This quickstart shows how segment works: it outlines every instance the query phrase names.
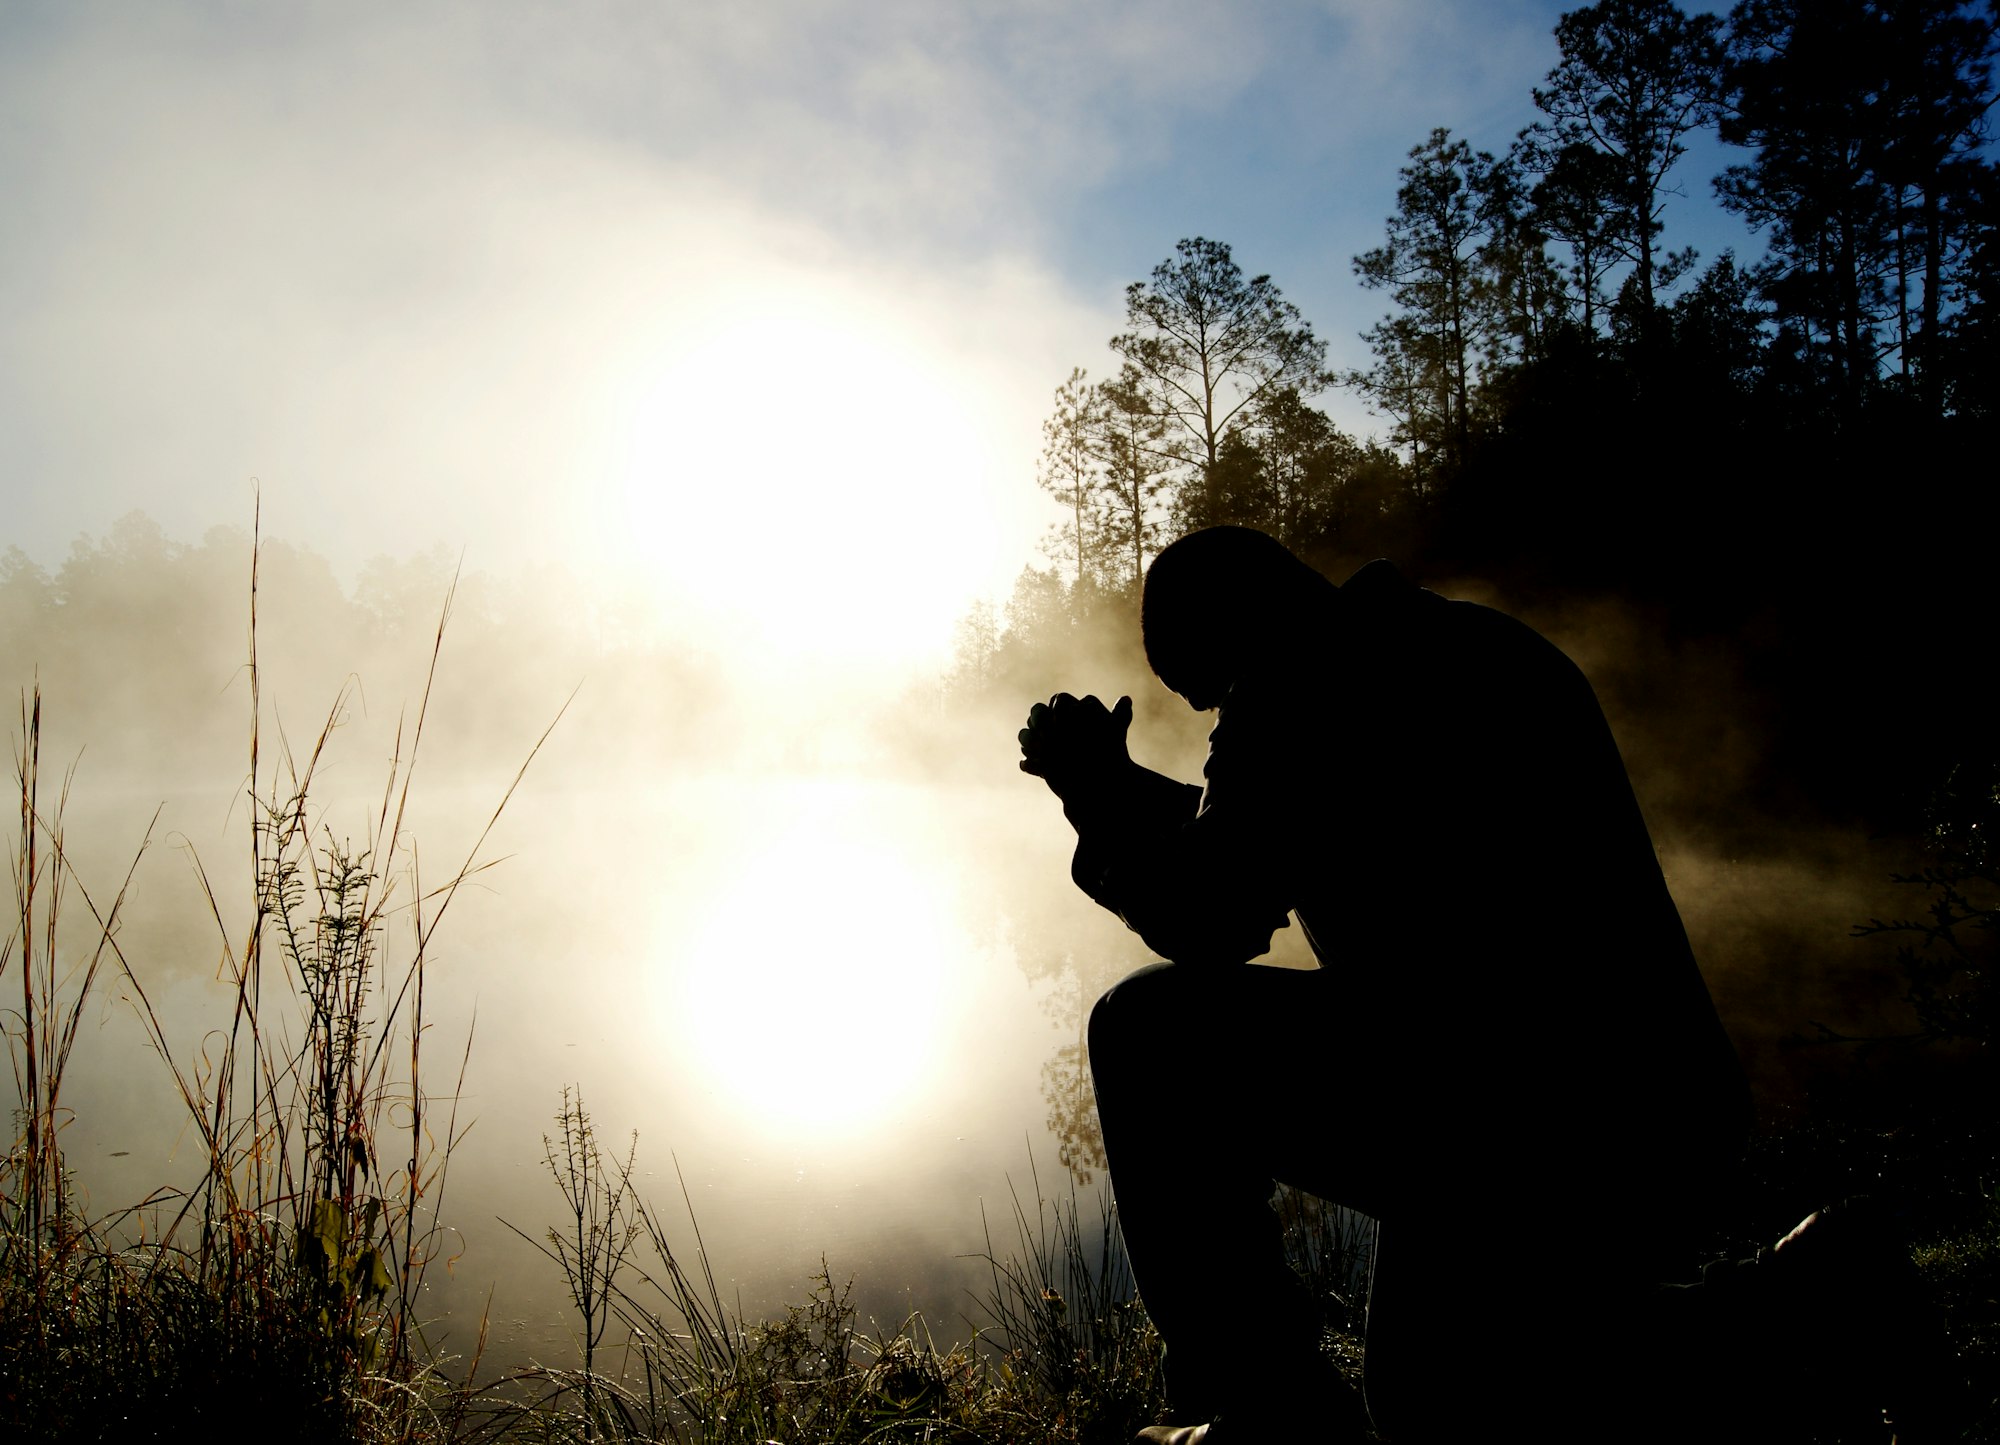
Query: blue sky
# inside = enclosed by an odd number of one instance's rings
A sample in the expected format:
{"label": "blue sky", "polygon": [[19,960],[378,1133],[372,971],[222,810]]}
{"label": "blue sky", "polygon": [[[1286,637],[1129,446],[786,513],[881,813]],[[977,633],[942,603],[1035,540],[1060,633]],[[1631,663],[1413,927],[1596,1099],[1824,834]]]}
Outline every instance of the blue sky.
{"label": "blue sky", "polygon": [[[248,519],[251,478],[263,489],[268,527],[353,566],[441,541],[487,569],[549,559],[577,571],[666,577],[685,613],[759,555],[831,590],[899,555],[906,589],[859,597],[844,623],[883,626],[914,604],[937,639],[971,595],[1002,589],[1052,515],[1032,487],[1039,420],[1071,364],[1103,371],[1124,288],[1191,234],[1230,241],[1246,270],[1270,272],[1349,366],[1366,359],[1357,335],[1384,307],[1353,283],[1349,258],[1379,241],[1404,153],[1437,124],[1494,150],[1535,117],[1529,91],[1554,63],[1557,4],[1468,0],[1059,3],[520,4],[9,3],[0,25],[0,403],[10,541],[44,561],[138,506],[183,538]],[[1684,164],[1667,243],[1756,249],[1707,199],[1713,152]],[[1324,402],[1352,430],[1374,424],[1351,396]]]}

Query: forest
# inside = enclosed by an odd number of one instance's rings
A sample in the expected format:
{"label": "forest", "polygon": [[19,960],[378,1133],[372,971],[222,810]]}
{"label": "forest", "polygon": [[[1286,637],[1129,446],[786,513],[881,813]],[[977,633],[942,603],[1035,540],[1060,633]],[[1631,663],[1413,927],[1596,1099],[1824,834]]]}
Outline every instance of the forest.
{"label": "forest", "polygon": [[[1013,599],[965,620],[960,667],[969,680],[1016,673],[1013,659],[1105,617],[1122,627],[1146,561],[1171,536],[1221,521],[1265,528],[1336,579],[1380,555],[1427,579],[1478,578],[1521,607],[1598,596],[1653,610],[1672,637],[1727,640],[1770,722],[1747,802],[1787,815],[1910,827],[1935,787],[1994,747],[1979,699],[1992,528],[1991,446],[2000,392],[1993,297],[2000,196],[1986,122],[1993,100],[1993,10],[1942,0],[1746,0],[1723,18],[1655,0],[1611,0],[1566,14],[1555,32],[1562,59],[1532,92],[1541,120],[1490,150],[1439,127],[1410,148],[1381,244],[1351,258],[1354,279],[1389,305],[1366,335],[1369,365],[1330,371],[1326,343],[1268,275],[1246,276],[1226,242],[1191,237],[1128,291],[1105,380],[1078,366],[1056,390],[1037,479],[1062,510],[1047,542],[1052,567],[1024,574]],[[1756,262],[1663,249],[1662,227],[1693,181],[1678,163],[1705,132],[1740,157],[1706,183],[1766,246]],[[1338,388],[1357,394],[1386,424],[1385,440],[1357,441],[1313,403]]]}
{"label": "forest", "polygon": [[[1994,288],[2000,180],[1989,145],[1997,10],[1948,0],[1744,0],[1725,15],[1688,13],[1666,0],[1606,0],[1561,17],[1558,62],[1532,94],[1540,119],[1510,140],[1431,131],[1408,150],[1381,243],[1349,258],[1355,282],[1386,302],[1362,367],[1329,368],[1327,343],[1269,275],[1247,275],[1227,242],[1193,236],[1125,292],[1125,322],[1098,379],[1078,364],[1055,390],[1036,479],[1055,505],[1044,566],[1024,568],[1010,598],[964,618],[951,690],[963,705],[1022,706],[1054,688],[1138,697],[1140,725],[1168,709],[1136,649],[1137,595],[1148,558],[1191,529],[1226,522],[1268,530],[1338,582],[1378,555],[1444,594],[1491,602],[1534,623],[1582,662],[1611,717],[1704,965],[1759,1089],[1751,1210],[1869,1187],[1895,1198],[1984,1404],[1995,1394],[1993,1136],[1994,937],[2000,914],[2000,746],[1990,709],[1996,374]],[[1662,231],[1699,183],[1764,246],[1756,259],[1666,249]],[[1781,893],[1766,934],[1704,902],[1704,885],[1763,861]],[[1048,1066],[1053,1126],[1094,1157],[1083,1064],[1076,1053]],[[1892,914],[1862,903],[1852,859],[1867,850],[1901,894]],[[1378,438],[1348,435],[1321,406],[1345,390],[1385,423]],[[1846,997],[1831,1007],[1742,982],[1789,972]],[[1681,162],[1703,140],[1729,163],[1698,182]],[[1812,916],[1817,886],[1849,899],[1839,930]],[[1995,1438],[1992,1406],[1968,1438]]]}

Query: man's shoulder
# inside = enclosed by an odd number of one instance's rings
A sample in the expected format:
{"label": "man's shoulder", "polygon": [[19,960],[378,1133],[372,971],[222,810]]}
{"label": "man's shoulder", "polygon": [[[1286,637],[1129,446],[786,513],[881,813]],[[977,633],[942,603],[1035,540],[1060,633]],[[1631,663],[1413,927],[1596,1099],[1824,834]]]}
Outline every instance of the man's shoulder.
{"label": "man's shoulder", "polygon": [[1414,584],[1394,562],[1386,558],[1375,558],[1357,569],[1339,588],[1341,595],[1353,606],[1370,609],[1404,607],[1419,603],[1422,598],[1437,596]]}
{"label": "man's shoulder", "polygon": [[1349,642],[1356,662],[1393,673],[1407,685],[1419,678],[1448,689],[1497,672],[1532,691],[1534,678],[1582,677],[1564,651],[1525,621],[1486,603],[1448,597],[1417,584],[1390,560],[1376,559],[1359,568],[1340,589],[1349,619]]}
{"label": "man's shoulder", "polygon": [[1338,588],[1346,614],[1361,626],[1388,627],[1422,622],[1442,626],[1481,625],[1473,620],[1477,615],[1507,616],[1483,604],[1451,598],[1418,584],[1391,560],[1378,557],[1359,568]]}

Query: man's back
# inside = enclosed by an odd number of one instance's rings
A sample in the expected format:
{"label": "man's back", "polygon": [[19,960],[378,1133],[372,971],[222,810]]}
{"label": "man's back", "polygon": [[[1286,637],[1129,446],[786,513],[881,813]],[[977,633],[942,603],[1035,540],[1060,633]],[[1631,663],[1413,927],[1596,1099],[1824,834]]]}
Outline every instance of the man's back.
{"label": "man's back", "polygon": [[[1748,1123],[1748,1090],[1690,948],[1610,729],[1587,679],[1560,650],[1522,623],[1484,606],[1440,599],[1376,562],[1341,589],[1347,615],[1326,666],[1299,670],[1323,678],[1322,707],[1331,719],[1287,844],[1312,862],[1293,904],[1325,966],[1357,975],[1347,982],[1359,1010],[1407,1031],[1476,1130],[1505,1130],[1511,1157],[1544,1176],[1582,1174],[1640,1208],[1685,1212],[1722,1179]],[[1536,1132],[1509,1126],[1532,1112]]]}
{"label": "man's back", "polygon": [[[1338,589],[1265,535],[1223,527],[1176,541],[1148,572],[1142,621],[1149,663],[1172,691],[1217,715],[1201,790],[1138,768],[1123,750],[1130,708],[1063,696],[1035,709],[1021,735],[1024,768],[1047,779],[1079,833],[1072,876],[1168,961],[1130,975],[1095,1005],[1088,1038],[1107,1155],[1138,1284],[1169,1348],[1179,1404],[1245,1438],[1327,1438],[1315,1409],[1313,1330],[1267,1206],[1272,1178],[1366,1211],[1382,1221],[1368,1315],[1367,1390],[1377,1425],[1399,1439],[1472,1439],[1499,1419],[1531,1419],[1547,1439],[1599,1439],[1637,1396],[1629,1345],[1667,1261],[1689,1242],[1688,1207],[1718,1179],[1745,1117],[1743,1079],[1701,980],[1603,714],[1580,671],[1534,631],[1489,609],[1432,596],[1376,563]],[[1304,925],[1323,967],[1305,971],[1249,966],[1290,912]],[[1568,1387],[1553,1413],[1503,1346],[1520,1339],[1566,1364]],[[1244,1316],[1271,1323],[1271,1338],[1243,1339]]]}
{"label": "man's back", "polygon": [[[1510,1158],[1529,1168],[1584,1169],[1611,1191],[1678,1203],[1700,1193],[1733,1155],[1749,1112],[1741,1071],[1701,978],[1612,735],[1586,678],[1560,650],[1525,625],[1492,609],[1430,594],[1378,561],[1350,578],[1321,624],[1299,634],[1292,656],[1236,681],[1218,707],[1198,815],[1131,872],[1116,906],[1171,958],[1181,917],[1197,919],[1204,934],[1261,939],[1285,912],[1294,912],[1345,1003],[1408,1066],[1381,1104],[1473,1143],[1505,1138]],[[1532,1112],[1543,1124],[1526,1134],[1511,1123]]]}

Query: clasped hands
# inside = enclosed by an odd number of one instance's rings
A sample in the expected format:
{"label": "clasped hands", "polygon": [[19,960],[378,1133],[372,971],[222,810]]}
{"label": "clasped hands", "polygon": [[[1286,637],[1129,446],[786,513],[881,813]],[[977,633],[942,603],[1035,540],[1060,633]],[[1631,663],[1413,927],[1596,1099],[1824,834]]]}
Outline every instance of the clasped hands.
{"label": "clasped hands", "polygon": [[1063,692],[1030,709],[1025,727],[1018,734],[1022,755],[1020,770],[1043,779],[1057,796],[1068,804],[1079,794],[1108,784],[1117,773],[1131,767],[1126,738],[1134,710],[1130,696],[1123,696],[1109,710],[1094,694],[1081,698]]}

